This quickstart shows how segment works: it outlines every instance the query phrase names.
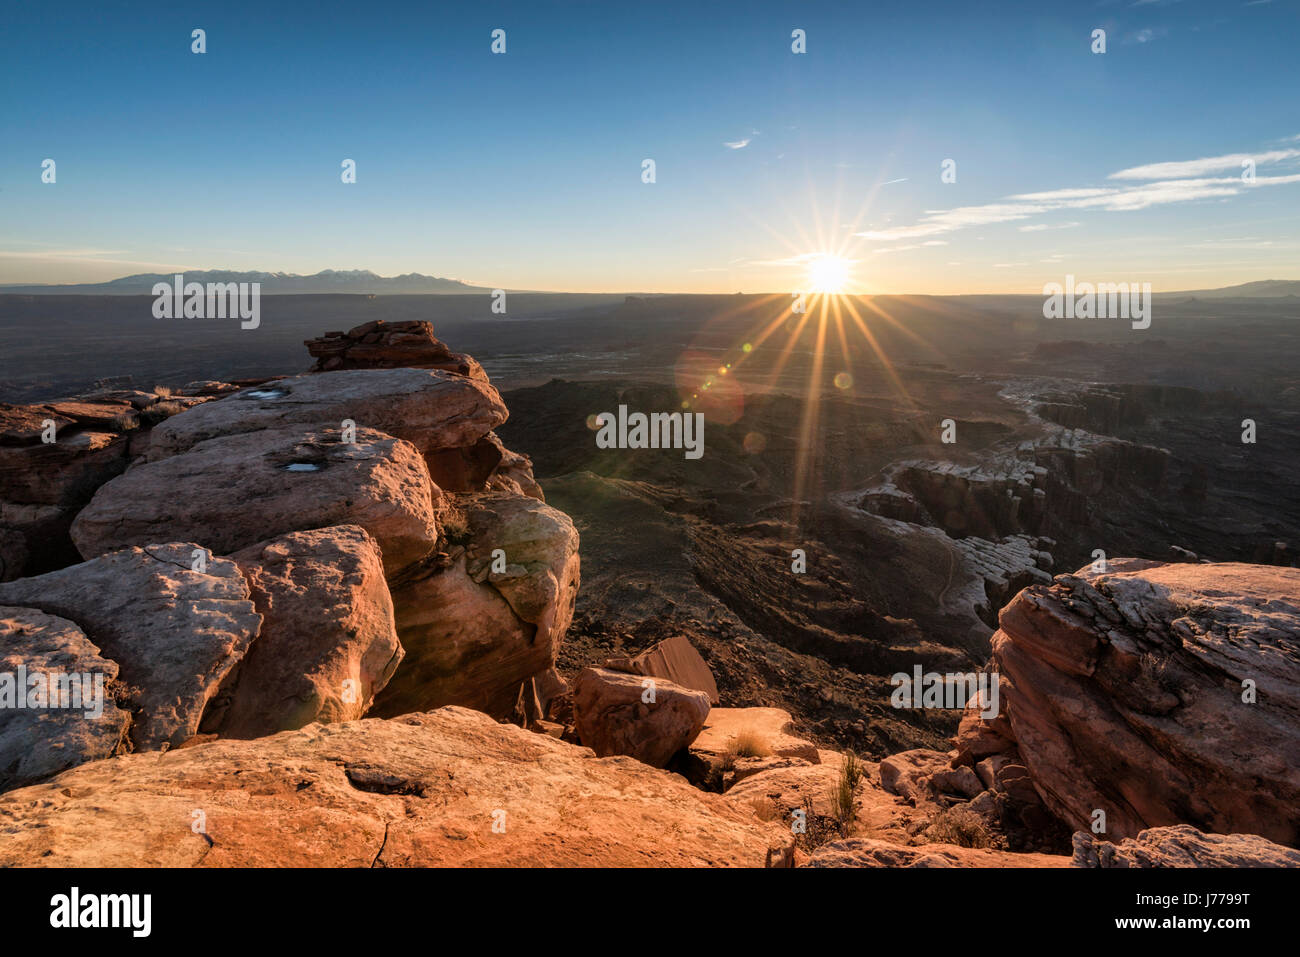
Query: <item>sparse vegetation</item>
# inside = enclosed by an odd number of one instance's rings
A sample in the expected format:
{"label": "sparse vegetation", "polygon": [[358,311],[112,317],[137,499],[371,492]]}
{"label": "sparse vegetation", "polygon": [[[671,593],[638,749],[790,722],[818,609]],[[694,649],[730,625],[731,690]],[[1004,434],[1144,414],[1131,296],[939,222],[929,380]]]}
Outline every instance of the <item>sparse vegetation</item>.
{"label": "sparse vegetation", "polygon": [[1180,682],[1176,671],[1170,668],[1171,656],[1152,652],[1146,652],[1139,658],[1139,680],[1149,688],[1158,690],[1167,693],[1178,694]]}
{"label": "sparse vegetation", "polygon": [[447,545],[467,546],[471,540],[471,532],[469,524],[464,515],[456,511],[450,511],[442,520],[443,538]]}
{"label": "sparse vegetation", "polygon": [[732,744],[732,751],[735,757],[767,757],[773,753],[766,739],[754,729],[742,729],[737,734]]}
{"label": "sparse vegetation", "polygon": [[804,796],[802,807],[806,829],[803,833],[796,833],[796,844],[805,850],[811,851],[842,836],[842,832],[833,818],[815,812],[811,798]]}
{"label": "sparse vegetation", "polygon": [[936,816],[923,835],[929,843],[946,843],[968,848],[990,848],[993,842],[984,821],[974,812],[959,808],[953,808],[942,812]]}
{"label": "sparse vegetation", "polygon": [[863,775],[862,770],[853,751],[847,749],[843,754],[843,760],[838,778],[831,797],[832,815],[842,835],[849,836],[852,832],[854,819],[856,815],[856,792]]}

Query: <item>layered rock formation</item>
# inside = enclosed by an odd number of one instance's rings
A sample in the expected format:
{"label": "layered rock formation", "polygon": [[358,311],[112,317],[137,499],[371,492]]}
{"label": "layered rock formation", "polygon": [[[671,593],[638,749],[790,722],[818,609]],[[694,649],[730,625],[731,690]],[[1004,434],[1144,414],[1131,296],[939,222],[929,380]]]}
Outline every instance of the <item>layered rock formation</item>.
{"label": "layered rock formation", "polygon": [[1134,838],[1126,838],[1117,844],[1101,840],[1086,832],[1077,832],[1074,836],[1073,866],[1091,868],[1217,867],[1300,867],[1300,850],[1280,846],[1253,834],[1205,834],[1188,824],[1143,830]]}
{"label": "layered rock formation", "polygon": [[[66,553],[35,556],[66,567],[2,584],[14,660],[91,662],[113,687],[108,716],[94,732],[69,732],[66,717],[0,714],[0,767],[10,784],[26,782],[80,762],[125,751],[173,748],[212,736],[254,738],[316,722],[348,721],[365,715],[395,677],[400,679],[384,702],[387,715],[460,703],[504,718],[522,700],[553,688],[556,653],[571,620],[579,576],[577,534],[567,516],[543,504],[527,458],[509,452],[491,432],[508,414],[494,388],[473,360],[444,363],[426,325],[385,332],[383,359],[361,348],[344,369],[237,386],[201,382],[184,401],[135,393],[1,410],[0,500],[27,508],[49,503],[86,562]],[[33,567],[30,528],[0,524],[7,578]],[[36,762],[22,753],[32,731],[66,742],[59,758]],[[145,444],[126,435],[151,427]]]}
{"label": "layered rock formation", "polygon": [[122,473],[130,462],[146,452],[152,427],[170,417],[236,388],[233,384],[197,381],[175,391],[103,390],[84,396],[35,405],[17,406],[0,403],[0,581],[53,570],[79,559],[67,532],[73,519],[101,484]]}
{"label": "layered rock formation", "polygon": [[305,345],[316,361],[310,372],[321,372],[361,368],[428,368],[439,369],[486,381],[486,374],[472,356],[453,352],[435,336],[432,324],[426,321],[387,322],[376,319],[348,330],[327,332],[324,336],[306,341]]}
{"label": "layered rock formation", "polygon": [[1058,576],[1053,584],[1028,587],[1000,614],[1001,630],[994,636],[991,668],[1001,674],[1000,695],[1004,714],[990,727],[969,711],[958,737],[958,762],[970,765],[997,755],[1021,767],[1046,805],[1073,829],[1088,830],[1099,811],[1105,814],[1105,839],[1135,838],[1146,828],[1186,823],[1216,833],[1246,832],[1289,845],[1300,844],[1300,701],[1300,570],[1267,566],[1112,561],[1108,572]]}

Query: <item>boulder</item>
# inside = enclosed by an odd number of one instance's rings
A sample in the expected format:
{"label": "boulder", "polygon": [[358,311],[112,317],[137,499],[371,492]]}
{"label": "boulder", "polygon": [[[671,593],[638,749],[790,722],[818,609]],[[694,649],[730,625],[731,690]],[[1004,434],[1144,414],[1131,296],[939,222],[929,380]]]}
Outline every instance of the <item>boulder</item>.
{"label": "boulder", "polygon": [[164,753],[131,754],[81,766],[43,784],[10,792],[0,799],[0,866],[98,867],[461,867],[465,866],[716,867],[790,863],[792,839],[787,830],[693,788],[679,778],[627,758],[596,758],[591,751],[507,725],[466,709],[447,708],[394,720],[369,719],[301,729],[251,741],[222,740]]}
{"label": "boulder", "polygon": [[285,430],[265,430],[206,440],[178,455],[139,465],[101,488],[72,524],[71,537],[86,558],[128,546],[164,541],[195,540],[220,553],[229,553],[283,533],[342,524],[361,525],[377,540],[390,573],[430,553],[438,537],[436,514],[442,507],[442,495],[430,482],[422,458],[409,443],[369,429],[357,429],[355,443],[344,443],[338,430],[309,433]]}
{"label": "boulder", "polygon": [[684,687],[702,691],[708,694],[711,705],[717,706],[720,700],[715,678],[708,666],[687,638],[683,636],[675,636],[659,642],[650,648],[633,657],[626,657],[606,660],[604,667],[611,670],[666,679]]}
{"label": "boulder", "polygon": [[792,812],[798,809],[811,809],[815,815],[830,816],[832,812],[831,799],[840,774],[840,766],[834,760],[813,764],[803,759],[781,758],[777,760],[791,763],[785,766],[773,766],[735,782],[726,792],[726,799],[739,805],[751,807],[762,816],[778,819],[789,828]]}
{"label": "boulder", "polygon": [[1109,572],[1058,576],[1053,584],[1028,587],[1003,609],[993,643],[993,669],[1001,674],[1001,702],[1028,779],[1049,808],[1074,830],[1089,830],[1094,809],[1106,812],[1107,835],[1121,840],[1153,827],[1186,823],[1208,832],[1257,834],[1281,844],[1300,844],[1300,712],[1300,569],[1240,564],[1144,564],[1133,568],[1113,562]]}
{"label": "boulder", "polygon": [[[124,748],[131,715],[117,707],[113,695],[118,670],[73,622],[34,609],[0,605],[0,791],[25,786],[85,762],[112,756]],[[32,695],[34,676],[40,696]]]}
{"label": "boulder", "polygon": [[[460,497],[460,507],[448,513],[444,526],[447,553],[433,556],[390,580],[399,637],[407,658],[376,702],[376,714],[389,716],[449,705],[472,707],[502,718],[512,715],[523,684],[553,668],[563,636],[572,619],[579,582],[578,535],[567,515],[533,499],[493,493]],[[544,688],[540,691],[548,699],[558,692]]]}
{"label": "boulder", "polygon": [[947,754],[924,749],[915,749],[894,754],[882,759],[879,766],[879,776],[881,785],[885,790],[902,798],[916,807],[933,801],[935,796],[931,780],[937,775],[942,775],[950,770],[951,760]]}
{"label": "boulder", "polygon": [[344,420],[351,420],[359,429],[373,429],[410,442],[424,455],[443,450],[469,447],[507,419],[507,411],[496,390],[487,382],[436,369],[359,369],[285,378],[200,405],[157,426],[152,433],[148,456],[151,462],[179,454],[201,442],[221,436],[271,429],[306,431],[341,428]]}
{"label": "boulder", "polygon": [[519,619],[536,627],[535,642],[556,649],[572,620],[580,578],[579,537],[569,516],[532,498],[492,492],[472,498],[462,505],[469,527],[469,540],[466,546],[466,570],[476,582],[487,582],[504,597]]}
{"label": "boulder", "polygon": [[496,446],[500,452],[500,460],[490,476],[488,483],[489,490],[507,492],[511,494],[527,496],[545,502],[545,496],[533,473],[533,463],[529,456],[508,450],[494,433],[489,433],[483,440]]}
{"label": "boulder", "polygon": [[535,675],[548,671],[554,663],[557,646],[539,639],[537,627],[520,620],[502,594],[488,584],[479,584],[468,574],[463,553],[453,559],[437,555],[404,571],[390,582],[399,639],[405,652],[404,661],[376,700],[374,714],[387,717],[449,705],[467,706],[501,718],[510,715],[519,697],[520,686]]}
{"label": "boulder", "polygon": [[[983,717],[984,708],[977,695],[968,702],[963,712],[953,743],[958,753],[956,760],[958,764],[972,766],[991,756],[1013,752],[1015,748],[1014,735],[1005,711],[999,709],[998,716]],[[1001,700],[1001,685],[999,685],[999,703]]]}
{"label": "boulder", "polygon": [[479,364],[470,356],[453,352],[434,336],[433,325],[427,321],[388,322],[375,319],[346,331],[327,332],[324,336],[305,341],[308,351],[317,361],[310,371],[322,372],[346,369],[378,369],[403,367],[440,369],[473,378],[486,380],[486,375]]}
{"label": "boulder", "polygon": [[262,619],[249,597],[249,587],[233,561],[220,558],[193,543],[174,543],[122,550],[54,572],[0,584],[0,604],[30,607],[72,621],[103,658],[115,661],[137,711],[130,737],[137,750],[180,745],[196,733],[208,702],[257,634]]}
{"label": "boulder", "polygon": [[210,706],[201,731],[217,731],[224,737],[252,738],[300,728],[314,721],[333,723],[362,717],[403,658],[378,544],[364,529],[352,525],[290,533],[230,555],[249,584],[251,597],[263,620],[258,636]]}
{"label": "boulder", "polygon": [[1073,866],[1086,868],[1209,867],[1300,867],[1300,850],[1279,845],[1253,834],[1206,834],[1188,824],[1147,829],[1132,837],[1113,844],[1085,831],[1076,832],[1073,837]]}
{"label": "boulder", "polygon": [[585,668],[573,684],[573,708],[577,733],[582,743],[600,755],[626,755],[655,767],[663,768],[675,754],[691,744],[703,728],[710,709],[707,693],[682,687],[663,679],[647,678],[596,668]]}

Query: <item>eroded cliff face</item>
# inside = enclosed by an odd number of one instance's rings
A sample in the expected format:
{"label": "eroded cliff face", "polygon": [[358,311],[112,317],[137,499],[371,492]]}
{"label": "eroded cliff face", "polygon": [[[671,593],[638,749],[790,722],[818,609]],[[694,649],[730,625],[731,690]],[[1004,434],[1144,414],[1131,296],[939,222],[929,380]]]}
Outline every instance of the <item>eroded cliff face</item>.
{"label": "eroded cliff face", "polygon": [[958,761],[970,766],[997,754],[1022,763],[1043,803],[1072,828],[1087,831],[1100,819],[1106,840],[1134,838],[1146,828],[1184,823],[1215,833],[1249,833],[1294,846],[1300,840],[1300,641],[1300,570],[1241,564],[1165,564],[1120,559],[1103,572],[1091,568],[1025,589],[1002,611],[989,668],[1001,676],[1000,693],[1005,714],[990,723],[968,710],[957,739]]}

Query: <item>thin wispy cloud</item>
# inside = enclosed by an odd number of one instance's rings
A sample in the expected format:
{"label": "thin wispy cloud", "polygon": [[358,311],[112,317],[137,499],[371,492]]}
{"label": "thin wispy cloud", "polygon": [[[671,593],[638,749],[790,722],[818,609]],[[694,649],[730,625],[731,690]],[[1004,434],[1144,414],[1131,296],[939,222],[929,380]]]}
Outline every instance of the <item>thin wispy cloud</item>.
{"label": "thin wispy cloud", "polygon": [[1020,232],[1037,232],[1053,230],[1060,230],[1078,227],[1080,223],[1076,221],[1072,221],[1058,224],[1035,224],[1017,227]]}
{"label": "thin wispy cloud", "polygon": [[724,146],[729,149],[736,150],[744,149],[752,142],[752,138],[746,138],[736,141],[724,142]]}
{"label": "thin wispy cloud", "polygon": [[[914,224],[855,233],[859,238],[885,242],[922,239],[977,226],[1024,220],[1063,210],[1135,211],[1157,206],[1237,196],[1246,190],[1300,182],[1300,174],[1276,175],[1257,175],[1253,183],[1245,183],[1239,175],[1214,177],[1196,176],[1200,172],[1241,169],[1242,160],[1251,159],[1259,166],[1300,156],[1300,150],[1275,150],[1256,154],[1231,154],[1194,160],[1152,164],[1129,168],[1110,175],[1110,179],[1155,180],[1133,185],[1106,187],[1075,187],[1013,195],[997,202],[939,210],[929,210]],[[1038,231],[1031,228],[1021,227],[1022,231]],[[1175,178],[1154,179],[1171,175]]]}
{"label": "thin wispy cloud", "polygon": [[1271,150],[1263,153],[1236,153],[1185,161],[1164,162],[1129,168],[1110,174],[1107,179],[1161,179],[1202,176],[1212,173],[1230,170],[1241,170],[1244,162],[1253,161],[1258,166],[1300,156],[1300,149]]}

